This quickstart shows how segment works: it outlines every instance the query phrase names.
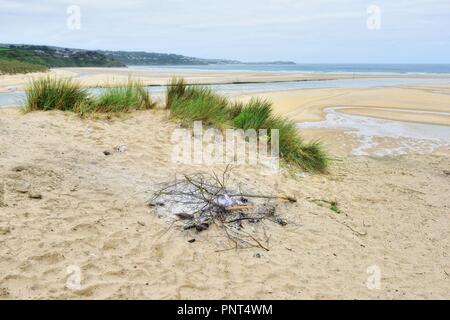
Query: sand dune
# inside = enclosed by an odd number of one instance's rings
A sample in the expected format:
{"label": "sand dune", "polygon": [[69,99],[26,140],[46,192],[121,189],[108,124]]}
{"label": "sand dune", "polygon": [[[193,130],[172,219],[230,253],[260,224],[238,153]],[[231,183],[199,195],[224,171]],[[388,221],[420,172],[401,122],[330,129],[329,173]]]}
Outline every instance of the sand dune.
{"label": "sand dune", "polygon": [[[12,109],[2,109],[0,113],[0,183],[3,187],[3,205],[0,209],[0,298],[161,298],[165,299],[224,298],[288,299],[309,298],[344,298],[348,299],[379,298],[397,299],[416,298],[450,298],[450,262],[449,177],[443,172],[450,168],[450,158],[444,156],[360,157],[344,156],[334,162],[328,175],[310,175],[294,177],[285,173],[268,177],[257,167],[237,167],[232,175],[238,182],[262,192],[286,192],[300,199],[296,205],[283,204],[278,208],[289,221],[288,226],[268,225],[271,236],[268,252],[258,249],[216,252],[229,245],[219,230],[213,229],[201,234],[182,231],[156,216],[154,210],[145,205],[153,188],[181,173],[212,170],[207,167],[180,166],[170,162],[170,136],[176,125],[167,121],[163,111],[138,112],[125,119],[110,122],[82,120],[73,115],[56,112],[39,112],[23,115]],[[374,265],[381,269],[381,290],[369,290],[366,284],[368,277],[367,268]],[[67,287],[69,266],[79,267],[81,272],[81,288],[74,290]],[[342,213],[338,214],[314,203],[311,199],[337,200]],[[119,144],[127,145],[128,151],[107,156],[102,153]],[[187,241],[193,238],[198,239],[194,244]]]}

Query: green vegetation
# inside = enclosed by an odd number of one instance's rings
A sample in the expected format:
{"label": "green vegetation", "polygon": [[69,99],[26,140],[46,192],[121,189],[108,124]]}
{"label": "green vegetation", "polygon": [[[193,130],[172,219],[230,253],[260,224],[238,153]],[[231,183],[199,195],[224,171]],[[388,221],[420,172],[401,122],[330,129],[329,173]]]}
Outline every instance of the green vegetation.
{"label": "green vegetation", "polygon": [[[149,52],[109,51],[96,50],[92,51],[88,50],[64,48],[51,46],[0,44],[0,74],[5,73],[17,73],[39,71],[44,67],[48,68],[57,67],[124,67],[128,65],[199,65],[222,64],[240,64],[244,63],[235,60],[213,59],[205,59],[185,56],[181,55]],[[259,62],[265,64],[286,64],[291,65],[296,63],[292,62],[274,61],[276,62]],[[18,63],[27,63],[40,66],[40,68],[33,66],[19,66]],[[12,67],[4,61],[13,61],[13,67]]]}
{"label": "green vegetation", "polygon": [[337,213],[338,214],[342,213],[341,212],[339,208],[338,207],[338,203],[335,201],[331,201],[330,204],[330,210],[331,210]]}
{"label": "green vegetation", "polygon": [[130,81],[126,84],[121,86],[106,89],[101,95],[94,99],[94,106],[95,112],[104,113],[128,112],[134,110],[141,110],[152,109],[156,105],[152,101],[149,94],[141,82]]}
{"label": "green vegetation", "polygon": [[115,51],[99,51],[99,52],[111,57],[116,60],[121,62],[127,65],[198,65],[221,64],[228,64],[239,63],[239,61],[218,59],[205,59],[185,56],[181,55],[149,52]]}
{"label": "green vegetation", "polygon": [[284,159],[289,163],[297,165],[308,171],[322,172],[325,171],[329,164],[329,160],[321,143],[318,141],[305,142],[300,135],[296,126],[295,122],[281,117],[272,116],[266,124],[268,129],[279,129],[279,143],[280,153],[283,159]]}
{"label": "green vegetation", "polygon": [[183,78],[174,78],[167,84],[166,99],[166,109],[171,109],[174,100],[181,98],[184,96],[187,89],[187,85],[184,80]]}
{"label": "green vegetation", "polygon": [[180,82],[177,86],[171,88],[174,88],[170,103],[171,116],[179,120],[184,124],[187,125],[195,121],[201,121],[205,124],[214,126],[219,128],[223,128],[227,126],[229,121],[228,104],[228,100],[224,97],[219,96],[210,89],[199,86],[189,86],[182,90]]}
{"label": "green vegetation", "polygon": [[[252,98],[247,104],[241,107],[241,110],[233,120],[234,125],[239,128],[246,130],[249,129],[253,129],[258,130],[263,128],[267,128],[267,124],[272,112],[272,103],[266,100],[262,100],[258,98]],[[236,111],[232,112],[235,113]]]}
{"label": "green vegetation", "polygon": [[181,121],[183,125],[188,125],[195,121],[202,121],[206,124],[221,128],[232,126],[243,129],[268,129],[269,133],[276,128],[279,132],[279,145],[281,157],[289,164],[314,172],[325,172],[328,166],[329,159],[320,141],[304,142],[294,122],[282,117],[273,115],[271,101],[254,98],[246,103],[238,102],[232,103],[226,98],[220,96],[210,89],[200,86],[188,86],[183,79],[174,78],[168,85],[166,100],[166,108],[170,109],[172,117]]}
{"label": "green vegetation", "polygon": [[49,70],[46,66],[13,60],[9,60],[0,58],[0,74],[13,74],[22,73],[39,72],[43,72]]}
{"label": "green vegetation", "polygon": [[239,101],[235,101],[235,102],[230,103],[230,105],[228,108],[228,112],[230,119],[235,119],[241,112],[245,105],[243,102]]}
{"label": "green vegetation", "polygon": [[104,54],[94,51],[71,49],[43,46],[21,45],[4,45],[0,47],[0,73],[22,73],[38,71],[43,71],[53,67],[121,67],[125,65]]}
{"label": "green vegetation", "polygon": [[132,81],[117,87],[109,88],[105,89],[103,93],[96,97],[89,94],[87,90],[83,88],[77,83],[70,79],[60,79],[49,77],[33,80],[30,85],[25,90],[26,94],[25,111],[48,110],[70,111],[75,112],[82,116],[93,114],[105,114],[110,115],[123,113],[137,110],[152,109],[155,105],[149,94],[140,82]]}
{"label": "green vegetation", "polygon": [[338,203],[337,201],[332,201],[320,199],[312,199],[310,201],[322,207],[323,207],[327,208],[336,213],[340,215],[341,211],[339,208]]}
{"label": "green vegetation", "polygon": [[[307,142],[303,141],[294,122],[282,117],[273,115],[271,102],[259,99],[251,99],[248,103],[236,102],[231,102],[225,97],[220,96],[211,89],[201,86],[188,86],[183,79],[173,79],[167,89],[167,97],[166,108],[170,109],[171,117],[180,121],[185,125],[189,125],[194,121],[201,121],[205,124],[223,129],[232,126],[243,129],[268,129],[269,133],[273,130],[278,130],[280,155],[286,163],[314,172],[324,172],[327,168],[329,159],[321,144],[317,141]],[[79,84],[70,79],[60,79],[48,77],[32,81],[26,89],[25,111],[46,110],[56,110],[77,112],[80,116],[86,116],[94,114],[105,114],[109,116],[129,112],[133,110],[144,110],[154,108],[155,104],[141,82],[129,80],[128,83],[115,87],[105,89],[99,96],[93,96]],[[329,202],[330,209],[339,213],[338,204]]]}
{"label": "green vegetation", "polygon": [[215,59],[206,59],[186,56],[175,54],[158,53],[152,52],[120,51],[97,51],[127,65],[200,65],[223,64],[263,64],[286,65],[295,65],[295,63],[290,61],[276,61],[266,62],[246,63],[235,60]]}
{"label": "green vegetation", "polygon": [[48,77],[35,80],[25,89],[26,96],[25,111],[45,110],[52,110],[71,111],[88,103],[89,99],[88,92],[78,84],[69,79],[59,79]]}

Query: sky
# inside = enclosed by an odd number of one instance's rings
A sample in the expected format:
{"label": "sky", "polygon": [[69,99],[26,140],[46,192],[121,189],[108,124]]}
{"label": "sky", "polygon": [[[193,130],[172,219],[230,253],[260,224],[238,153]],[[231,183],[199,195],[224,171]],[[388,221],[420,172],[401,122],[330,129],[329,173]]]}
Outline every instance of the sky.
{"label": "sky", "polygon": [[127,0],[42,0],[38,1],[10,0],[0,0],[0,43],[18,43],[51,45],[75,48],[176,53],[195,57],[233,59],[243,61],[294,61],[298,63],[450,63],[450,0],[219,0]]}

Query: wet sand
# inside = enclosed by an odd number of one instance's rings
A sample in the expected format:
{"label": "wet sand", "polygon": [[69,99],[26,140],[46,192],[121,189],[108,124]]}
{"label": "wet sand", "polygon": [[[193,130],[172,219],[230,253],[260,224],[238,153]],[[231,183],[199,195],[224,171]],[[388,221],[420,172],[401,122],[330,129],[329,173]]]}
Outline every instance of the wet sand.
{"label": "wet sand", "polygon": [[[427,84],[425,85],[402,85],[390,87],[360,88],[349,89],[345,88],[293,90],[276,92],[263,92],[255,94],[261,97],[266,98],[274,102],[275,111],[298,122],[323,120],[325,116],[324,109],[331,108],[346,107],[342,112],[358,115],[362,115],[385,119],[413,122],[450,125],[450,85],[440,84],[433,85]],[[254,94],[241,96],[241,100],[249,100]]]}

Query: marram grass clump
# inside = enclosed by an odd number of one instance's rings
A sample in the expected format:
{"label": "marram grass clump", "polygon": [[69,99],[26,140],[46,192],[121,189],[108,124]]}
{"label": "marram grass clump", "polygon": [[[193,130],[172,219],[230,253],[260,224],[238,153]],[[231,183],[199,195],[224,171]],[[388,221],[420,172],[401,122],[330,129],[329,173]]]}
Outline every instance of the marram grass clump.
{"label": "marram grass clump", "polygon": [[166,99],[166,104],[165,108],[167,109],[171,109],[173,104],[173,101],[182,97],[185,96],[186,91],[187,89],[187,85],[184,79],[182,78],[174,78],[167,84]]}
{"label": "marram grass clump", "polygon": [[86,116],[94,114],[106,114],[110,115],[128,112],[135,110],[146,110],[155,107],[150,95],[141,82],[131,80],[126,83],[116,87],[106,88],[100,95],[96,96],[92,95],[78,83],[70,79],[62,79],[48,77],[34,80],[33,80],[26,89],[26,98],[24,108],[26,112],[40,110],[46,111],[51,110],[69,111],[77,113],[81,116]]}
{"label": "marram grass clump", "polygon": [[289,164],[295,165],[312,172],[325,172],[329,164],[329,159],[322,144],[318,141],[305,142],[300,135],[295,122],[285,118],[277,116],[272,116],[266,123],[268,130],[278,129],[279,133],[279,148],[281,157]]}
{"label": "marram grass clump", "polygon": [[266,124],[271,116],[272,112],[272,104],[270,101],[257,98],[252,98],[249,102],[242,107],[241,110],[233,120],[234,125],[238,128],[244,129],[245,130],[249,129],[253,129],[257,130],[267,128]]}
{"label": "marram grass clump", "polygon": [[234,126],[245,130],[250,129],[267,129],[270,137],[271,130],[278,129],[279,139],[279,148],[281,158],[289,164],[298,166],[308,171],[323,172],[327,169],[329,160],[320,141],[305,142],[300,135],[296,123],[283,117],[273,115],[272,108],[272,104],[270,101],[252,98],[242,109],[241,113],[233,119]]}
{"label": "marram grass clump", "polygon": [[185,125],[189,125],[195,121],[202,121],[205,125],[209,125],[221,128],[228,127],[230,122],[229,110],[228,109],[229,103],[227,99],[215,93],[211,89],[199,86],[189,86],[183,90],[183,95],[177,94],[173,96],[170,105],[171,117],[176,118]]}
{"label": "marram grass clump", "polygon": [[33,80],[25,89],[26,99],[24,107],[26,111],[32,111],[41,110],[45,111],[50,110],[73,111],[83,105],[89,103],[89,95],[86,89],[82,88],[79,84],[69,79],[60,79],[49,77],[42,78]]}
{"label": "marram grass clump", "polygon": [[227,109],[228,114],[230,118],[234,120],[242,111],[245,105],[242,101],[234,101],[236,102],[231,102]]}
{"label": "marram grass clump", "polygon": [[201,121],[205,124],[220,128],[234,127],[241,129],[267,129],[269,133],[274,129],[279,130],[279,146],[281,158],[288,164],[313,172],[325,172],[329,164],[329,159],[322,144],[318,141],[307,142],[303,140],[295,123],[288,119],[273,114],[272,103],[268,100],[253,98],[248,103],[238,102],[232,102],[228,99],[219,95],[211,89],[200,86],[187,85],[183,78],[174,78],[168,85],[166,99],[166,108],[170,109],[171,117],[179,121],[184,125],[189,126],[195,121]]}
{"label": "marram grass clump", "polygon": [[133,110],[145,110],[154,108],[155,104],[151,99],[150,95],[144,87],[142,83],[134,81],[129,81],[128,83],[115,87],[107,88],[97,97],[93,98],[93,111],[100,113],[112,113],[129,112]]}

